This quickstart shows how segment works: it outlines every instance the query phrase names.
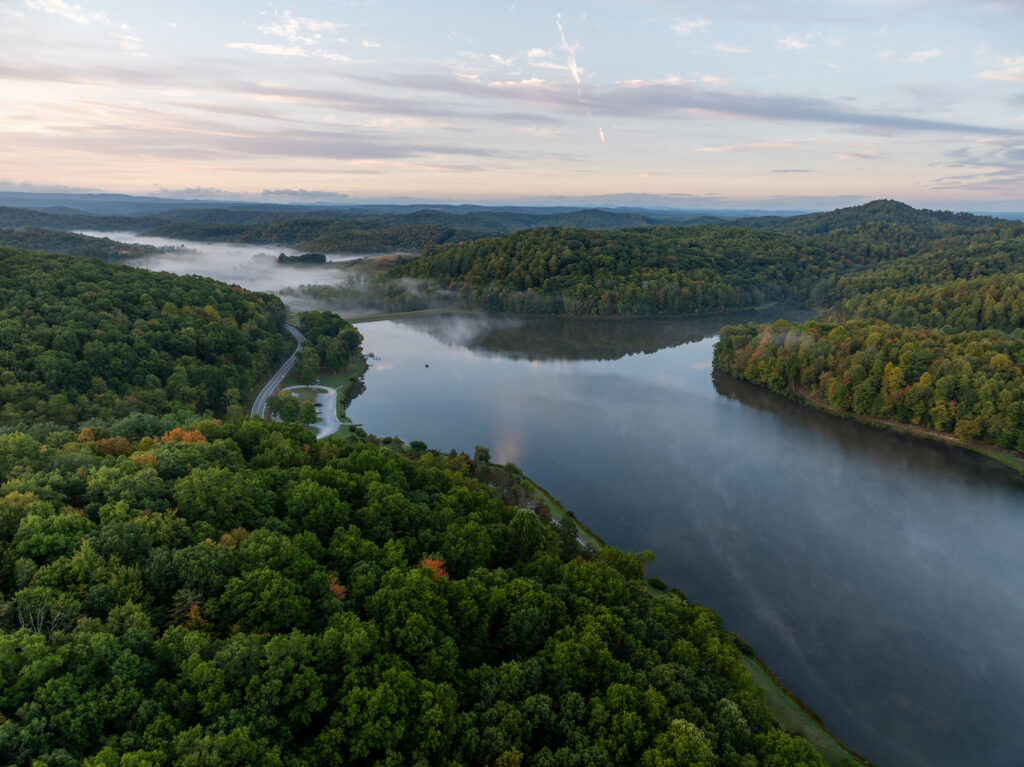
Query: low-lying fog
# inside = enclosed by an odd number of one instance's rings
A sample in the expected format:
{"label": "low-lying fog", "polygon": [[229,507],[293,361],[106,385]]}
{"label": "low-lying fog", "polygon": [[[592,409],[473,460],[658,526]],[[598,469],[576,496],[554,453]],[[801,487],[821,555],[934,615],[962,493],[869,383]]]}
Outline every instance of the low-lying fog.
{"label": "low-lying fog", "polygon": [[136,243],[175,250],[145,256],[127,262],[131,265],[153,270],[205,276],[253,290],[277,292],[285,288],[313,284],[332,284],[344,281],[344,276],[330,263],[353,260],[366,254],[328,254],[328,265],[314,265],[302,266],[278,264],[277,258],[280,252],[290,256],[299,255],[302,251],[276,245],[257,245],[195,242],[159,237],[143,236],[130,232],[104,232],[82,231],[78,233],[129,243]]}

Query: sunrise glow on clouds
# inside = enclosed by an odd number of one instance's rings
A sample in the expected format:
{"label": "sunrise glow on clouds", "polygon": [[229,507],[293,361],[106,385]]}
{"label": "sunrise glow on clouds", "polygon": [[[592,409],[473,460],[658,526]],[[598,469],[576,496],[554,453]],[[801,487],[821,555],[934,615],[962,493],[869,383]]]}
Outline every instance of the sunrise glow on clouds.
{"label": "sunrise glow on clouds", "polygon": [[75,188],[148,194],[172,192],[200,196],[248,195],[263,199],[410,197],[479,200],[642,193],[679,196],[680,204],[857,200],[884,196],[932,206],[989,208],[1024,201],[1024,4],[853,0],[825,2],[553,2],[475,3],[350,2],[145,4],[99,0],[8,0],[0,4],[0,180],[5,188]]}

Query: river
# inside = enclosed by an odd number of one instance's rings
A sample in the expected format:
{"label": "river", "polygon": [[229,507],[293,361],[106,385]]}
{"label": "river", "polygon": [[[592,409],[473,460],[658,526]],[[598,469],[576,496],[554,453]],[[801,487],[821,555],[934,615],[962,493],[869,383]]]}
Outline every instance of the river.
{"label": "river", "polygon": [[[365,350],[374,353],[363,392],[347,412],[369,431],[472,453],[475,444],[490,445],[494,461],[514,461],[608,543],[632,551],[651,549],[658,559],[649,571],[722,615],[726,626],[747,639],[787,687],[812,707],[847,745],[883,767],[1020,767],[1024,762],[1024,549],[1024,480],[998,463],[956,448],[838,420],[739,381],[711,376],[713,336],[723,323],[801,315],[777,311],[689,320],[580,320],[443,317],[361,324]],[[336,279],[334,268],[278,266],[280,247],[187,243],[189,249],[145,257],[137,265],[180,273],[200,273],[262,291]],[[166,246],[178,242],[123,233],[104,233],[115,239]]]}
{"label": "river", "polygon": [[1024,759],[1024,600],[1024,483],[1014,472],[970,452],[834,419],[733,379],[713,377],[710,366],[716,328],[752,315],[694,320],[521,320],[448,317],[362,324],[366,351],[374,354],[363,392],[347,412],[371,432],[469,452],[478,444],[488,445],[496,462],[514,461],[608,543],[627,550],[652,549],[658,561],[648,570],[723,615],[725,625],[749,641],[787,687],[800,696],[846,744],[881,766],[1020,766]]}

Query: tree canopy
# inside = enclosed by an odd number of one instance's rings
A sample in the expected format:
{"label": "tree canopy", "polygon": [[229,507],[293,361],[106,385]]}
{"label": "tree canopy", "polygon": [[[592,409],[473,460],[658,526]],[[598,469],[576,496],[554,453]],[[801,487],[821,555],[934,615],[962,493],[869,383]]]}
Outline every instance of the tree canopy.
{"label": "tree canopy", "polygon": [[184,277],[107,264],[91,259],[30,252],[0,246],[0,266],[5,276],[0,293],[0,425],[13,426],[48,421],[70,426],[92,417],[108,421],[136,414],[196,413],[222,416],[246,403],[255,384],[270,373],[287,348],[281,333],[285,309],[278,298],[198,277]]}

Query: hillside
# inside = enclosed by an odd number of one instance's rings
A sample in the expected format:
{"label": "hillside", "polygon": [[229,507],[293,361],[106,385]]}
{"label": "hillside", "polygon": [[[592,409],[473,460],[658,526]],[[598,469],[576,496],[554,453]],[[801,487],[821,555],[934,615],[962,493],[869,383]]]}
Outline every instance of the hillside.
{"label": "hillside", "polygon": [[437,303],[499,312],[581,315],[658,315],[711,313],[775,302],[791,302],[823,309],[885,286],[925,285],[938,280],[970,278],[1024,269],[1024,225],[1002,219],[917,210],[889,200],[829,213],[754,221],[754,226],[694,225],[683,227],[649,227],[608,232],[556,228],[534,229],[482,240],[424,249],[423,257],[390,271],[391,288],[371,285],[368,292],[390,309],[404,308],[406,302],[394,290],[407,278],[423,279],[413,294],[419,305],[431,291]]}
{"label": "hillside", "polygon": [[446,248],[425,249],[423,257],[389,272],[389,278],[424,278],[439,291],[454,293],[456,305],[498,311],[547,314],[602,315],[689,314],[754,306],[775,301],[798,300],[821,275],[822,258],[811,249],[803,248],[777,235],[732,227],[703,226],[697,227],[658,227],[638,230],[592,231],[573,229],[535,229]]}
{"label": "hillside", "polygon": [[1007,222],[1003,219],[987,216],[920,209],[894,200],[880,199],[861,205],[838,209],[830,212],[816,213],[793,216],[772,216],[750,217],[731,221],[729,224],[807,236],[830,233],[840,230],[883,225],[906,227],[919,231],[930,231],[940,227],[960,229],[978,229]]}
{"label": "hillside", "polygon": [[[0,248],[6,283],[0,287],[0,373],[6,427],[0,429],[0,764],[164,765],[436,764],[457,765],[640,764],[821,766],[823,761],[807,742],[781,731],[718,616],[675,592],[653,597],[643,573],[650,556],[582,548],[571,520],[553,527],[547,507],[528,498],[516,472],[462,455],[388,449],[372,439],[317,440],[305,429],[242,418],[238,398],[281,349],[279,301],[206,279],[157,274],[83,259]],[[319,315],[322,324],[344,327],[337,316]]]}
{"label": "hillside", "polygon": [[97,260],[25,251],[0,246],[0,358],[0,426],[51,422],[71,426],[91,417],[109,421],[132,414],[207,413],[218,416],[239,412],[255,383],[268,374],[287,346],[279,333],[285,309],[277,297],[253,293],[206,278],[179,276],[105,264]]}
{"label": "hillside", "polygon": [[117,262],[138,258],[158,251],[155,247],[133,243],[118,242],[107,238],[101,238],[62,231],[28,226],[20,229],[0,229],[0,245],[67,255],[97,258],[104,261]]}

